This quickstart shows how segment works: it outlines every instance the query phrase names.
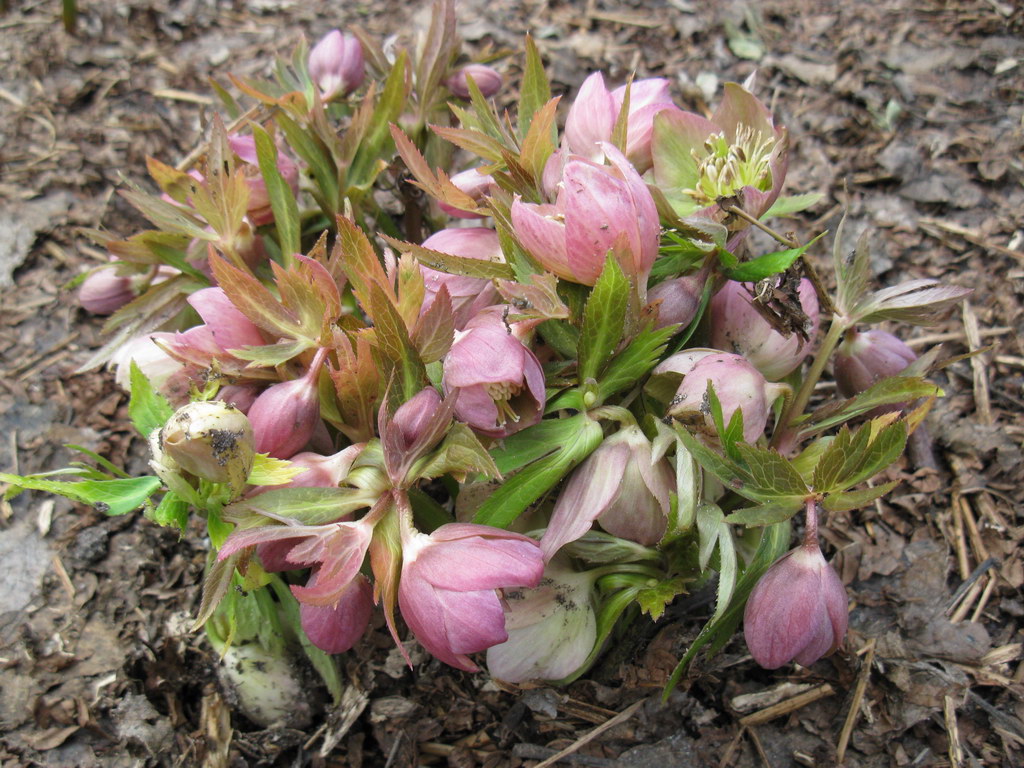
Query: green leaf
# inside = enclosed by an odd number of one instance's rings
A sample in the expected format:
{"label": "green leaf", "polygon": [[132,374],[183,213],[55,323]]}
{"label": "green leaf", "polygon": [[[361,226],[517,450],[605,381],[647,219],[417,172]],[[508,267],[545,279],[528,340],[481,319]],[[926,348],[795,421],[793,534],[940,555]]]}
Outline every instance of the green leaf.
{"label": "green leaf", "polygon": [[732,268],[723,270],[727,278],[739,282],[756,282],[785,271],[813,245],[813,244],[824,235],[820,235],[813,240],[798,248],[784,250],[766,254],[752,260],[743,262]]}
{"label": "green leaf", "polygon": [[632,604],[640,588],[634,586],[621,589],[604,600],[597,611],[596,622],[596,638],[593,648],[584,663],[571,675],[559,681],[555,684],[566,684],[573,681],[586,672],[598,657],[622,613]]}
{"label": "green leaf", "polygon": [[370,303],[367,309],[373,319],[377,342],[382,352],[395,364],[401,375],[399,382],[402,388],[403,400],[408,400],[418,393],[426,379],[425,369],[409,337],[407,329],[397,309],[380,286],[373,282],[370,291]]}
{"label": "green leaf", "polygon": [[836,307],[839,313],[848,317],[854,317],[854,311],[864,297],[870,277],[870,252],[867,229],[858,239],[854,252],[848,256],[844,255],[841,250],[846,217],[846,212],[836,230],[833,247],[833,263],[837,282]]}
{"label": "green leaf", "polygon": [[128,408],[130,417],[137,431],[144,437],[148,437],[151,432],[164,426],[173,414],[174,410],[166,399],[154,389],[135,361],[131,359],[130,366],[130,384],[131,394]]}
{"label": "green leaf", "polygon": [[899,484],[899,481],[890,481],[878,486],[865,488],[860,490],[837,493],[826,496],[822,504],[823,508],[830,512],[838,512],[849,511],[863,507],[888,493]]}
{"label": "green leaf", "polygon": [[622,338],[630,284],[614,255],[608,254],[604,268],[586,303],[578,347],[579,367],[579,381],[582,385],[588,379],[596,379]]}
{"label": "green leaf", "polygon": [[518,131],[520,138],[525,138],[529,130],[534,114],[550,100],[551,94],[547,73],[544,66],[538,49],[531,36],[527,35],[525,43],[525,67],[520,89],[520,95],[518,107]]}
{"label": "green leaf", "polygon": [[566,322],[558,320],[548,320],[538,325],[538,331],[544,341],[563,357],[569,359],[575,358],[580,336],[576,328]]}
{"label": "green leaf", "polygon": [[282,111],[278,111],[275,116],[275,120],[285,135],[289,145],[309,167],[315,178],[317,188],[324,194],[328,209],[323,212],[333,218],[339,211],[339,189],[337,168],[329,153],[325,151],[311,134]]}
{"label": "green leaf", "polygon": [[552,488],[572,469],[587,457],[601,443],[603,436],[601,425],[582,414],[579,426],[555,452],[531,463],[503,483],[477,510],[473,522],[502,528],[506,528],[531,504]]}
{"label": "green leaf", "polygon": [[265,486],[286,484],[307,470],[306,468],[296,465],[289,461],[271,457],[266,454],[256,454],[252,469],[246,481],[249,485]]}
{"label": "green leaf", "polygon": [[664,613],[666,606],[678,596],[687,592],[686,587],[688,580],[684,577],[679,576],[659,582],[655,585],[638,591],[635,599],[643,613],[648,614],[652,621],[657,621]]}
{"label": "green leaf", "polygon": [[52,481],[41,479],[36,476],[20,476],[0,473],[0,482],[5,482],[15,488],[42,491],[62,496],[71,500],[91,506],[99,512],[111,516],[123,515],[141,507],[149,497],[161,487],[161,481],[158,477],[147,476],[125,479],[69,481]]}
{"label": "green leaf", "polygon": [[310,339],[302,338],[297,340],[285,341],[276,344],[260,346],[247,346],[240,349],[229,350],[231,354],[239,359],[248,361],[252,364],[247,367],[275,367],[288,361],[315,345]]}
{"label": "green leaf", "polygon": [[800,436],[806,436],[823,431],[866,413],[881,405],[891,405],[904,403],[927,397],[941,397],[944,391],[922,378],[898,376],[881,380],[864,392],[852,398],[833,405],[826,406],[811,414],[800,426]]}
{"label": "green leaf", "polygon": [[807,194],[779,197],[775,202],[761,218],[766,219],[779,216],[785,216],[800,212],[812,207],[818,203],[824,197],[824,193],[807,193]]}
{"label": "green leaf", "polygon": [[707,569],[721,530],[721,524],[724,519],[724,514],[717,504],[709,503],[700,503],[697,508],[695,516],[698,536],[698,561],[701,571]]}
{"label": "green leaf", "polygon": [[487,279],[510,279],[514,276],[512,269],[507,263],[465,257],[434,250],[412,243],[385,236],[386,240],[401,252],[412,254],[420,264],[431,269],[450,274]]}
{"label": "green leaf", "polygon": [[387,164],[383,159],[385,144],[391,140],[389,124],[397,121],[406,103],[406,65],[407,55],[405,50],[401,50],[396,58],[372,115],[365,135],[359,145],[348,172],[349,185],[358,189],[367,190],[371,187],[379,172]]}
{"label": "green leaf", "polygon": [[372,495],[362,489],[333,487],[288,487],[271,489],[246,499],[239,500],[225,507],[222,513],[222,518],[246,528],[265,522],[265,517],[286,518],[305,525],[318,525],[333,522],[343,516],[372,505],[375,499]]}
{"label": "green leaf", "polygon": [[598,386],[598,393],[603,400],[638,383],[659,361],[667,346],[669,340],[679,326],[668,326],[660,329],[646,327],[635,337],[623,351],[614,357],[602,374]]}
{"label": "green leaf", "polygon": [[287,264],[293,255],[302,251],[300,236],[301,227],[297,200],[291,188],[281,174],[277,166],[278,150],[273,140],[265,129],[255,123],[251,123],[260,171],[266,186],[274,216],[274,221],[278,234],[278,240]]}
{"label": "green leaf", "polygon": [[741,442],[737,448],[753,481],[760,491],[776,495],[781,498],[794,496],[805,497],[809,495],[809,490],[798,471],[777,451],[755,447]]}
{"label": "green leaf", "polygon": [[581,413],[565,419],[544,419],[535,425],[504,439],[500,448],[492,449],[491,454],[500,473],[507,474],[556,450],[562,445],[571,442],[572,436],[586,427],[586,422],[592,420],[585,414]]}
{"label": "green leaf", "polygon": [[755,527],[760,527],[780,523],[790,519],[803,507],[801,501],[795,501],[790,503],[769,501],[752,507],[743,508],[733,512],[725,518],[725,523]]}
{"label": "green leaf", "polygon": [[189,503],[172,492],[167,492],[163,497],[159,505],[146,515],[156,523],[165,527],[174,527],[183,532],[188,524]]}

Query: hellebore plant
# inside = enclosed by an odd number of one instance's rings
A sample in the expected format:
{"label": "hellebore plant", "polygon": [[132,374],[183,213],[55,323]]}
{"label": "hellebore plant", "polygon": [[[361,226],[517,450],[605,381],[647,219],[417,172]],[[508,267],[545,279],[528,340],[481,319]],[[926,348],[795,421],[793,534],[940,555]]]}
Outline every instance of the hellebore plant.
{"label": "hellebore plant", "polygon": [[[492,675],[509,681],[572,680],[585,673],[628,620],[659,619],[679,595],[717,584],[714,613],[667,683],[674,685],[702,647],[724,646],[746,604],[745,636],[755,660],[766,666],[812,662],[840,645],[847,625],[845,592],[817,546],[818,518],[873,503],[895,483],[864,484],[894,463],[940,391],[924,379],[934,359],[869,326],[884,323],[929,324],[969,292],[928,278],[871,290],[867,240],[849,254],[833,249],[836,291],[828,295],[804,256],[811,247],[777,235],[763,223],[781,194],[788,160],[788,134],[747,86],[729,83],[710,120],[674,105],[669,80],[646,79],[609,91],[601,73],[590,74],[564,113],[563,133],[537,48],[528,40],[516,109],[495,70],[462,59],[451,0],[438,0],[423,46],[380,45],[362,30],[336,31],[274,68],[274,80],[238,79],[225,107],[251,116],[228,130],[216,116],[191,166],[147,162],[157,190],[122,193],[155,227],[124,238],[89,233],[114,259],[81,285],[83,309],[109,313],[110,339],[85,366],[114,365],[134,426],[150,442],[152,475],[135,477],[82,464],[57,475],[0,476],[14,488],[60,493],[110,515],[134,511],[184,533],[201,520],[210,551],[197,621],[221,654],[236,640],[246,659],[286,658],[293,637],[337,699],[343,690],[334,655],[360,642],[378,610],[396,643],[411,636],[438,659],[461,670],[476,670],[484,652]],[[791,519],[806,509],[807,539],[788,555]],[[759,251],[746,229],[758,226],[779,241],[778,250]],[[831,364],[839,391],[817,386]]]}

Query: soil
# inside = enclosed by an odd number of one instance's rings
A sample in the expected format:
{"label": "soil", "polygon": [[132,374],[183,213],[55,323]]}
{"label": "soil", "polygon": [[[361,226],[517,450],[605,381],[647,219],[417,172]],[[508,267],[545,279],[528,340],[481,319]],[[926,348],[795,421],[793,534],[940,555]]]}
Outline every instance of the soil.
{"label": "soil", "polygon": [[[658,623],[621,638],[587,678],[565,688],[506,689],[422,657],[410,671],[380,626],[340,660],[348,688],[340,706],[330,707],[314,682],[307,685],[315,716],[306,727],[261,729],[232,708],[216,677],[217,656],[201,636],[190,633],[207,546],[197,530],[178,536],[135,515],[111,518],[40,494],[22,494],[0,506],[0,766],[529,766],[571,745],[563,764],[590,766],[1012,766],[1024,764],[1024,578],[1021,450],[1024,406],[1024,13],[1010,0],[655,2],[462,0],[459,13],[470,53],[519,49],[531,30],[560,90],[574,88],[596,67],[618,84],[631,73],[671,78],[680,103],[701,111],[720,83],[758,71],[758,94],[770,99],[795,142],[787,189],[825,193],[821,204],[783,225],[801,240],[836,227],[845,210],[844,250],[867,229],[875,271],[884,283],[933,276],[975,289],[963,309],[934,329],[897,329],[920,349],[942,340],[950,364],[934,377],[946,392],[928,420],[929,433],[887,477],[902,482],[882,503],[826,520],[822,533],[853,600],[850,635],[839,653],[806,669],[760,670],[737,638],[713,658],[701,658],[666,703],[659,696],[663,681],[711,611],[712,596],[698,592],[679,602]],[[141,471],[146,449],[128,423],[125,398],[105,371],[77,372],[101,340],[101,321],[84,313],[65,284],[102,258],[78,229],[99,226],[127,235],[142,223],[115,191],[130,183],[146,186],[145,157],[176,163],[196,145],[212,112],[208,79],[263,72],[298,40],[357,22],[378,37],[425,29],[429,9],[422,4],[260,0],[81,0],[74,34],[63,30],[57,2],[2,0],[0,9],[0,470],[27,473],[67,465],[75,444]],[[512,57],[504,65],[512,95],[520,72]]]}

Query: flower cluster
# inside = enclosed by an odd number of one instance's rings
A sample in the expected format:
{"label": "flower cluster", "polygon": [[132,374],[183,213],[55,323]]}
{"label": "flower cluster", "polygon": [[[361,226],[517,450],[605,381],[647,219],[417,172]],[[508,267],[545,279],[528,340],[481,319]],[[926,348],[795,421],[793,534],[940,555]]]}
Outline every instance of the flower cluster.
{"label": "flower cluster", "polygon": [[[780,206],[792,212],[809,201],[780,198],[788,163],[789,135],[754,93],[754,82],[727,84],[710,118],[682,109],[665,79],[641,79],[610,89],[601,73],[589,75],[564,113],[562,131],[532,43],[517,117],[488,100],[508,101],[499,67],[460,58],[451,1],[440,0],[425,45],[383,49],[361,30],[333,31],[277,68],[274,81],[237,80],[243,99],[268,107],[236,134],[215,119],[194,168],[149,163],[160,194],[124,193],[159,228],[102,242],[112,256],[80,284],[82,308],[110,316],[111,341],[94,360],[116,365],[118,383],[131,392],[133,417],[153,448],[150,515],[183,530],[191,510],[206,521],[213,549],[199,622],[211,621],[220,639],[238,631],[233,584],[274,594],[251,609],[297,620],[312,645],[334,655],[358,643],[378,609],[402,652],[403,625],[432,656],[459,669],[474,671],[483,651],[492,674],[509,681],[572,679],[590,666],[631,604],[657,618],[676,596],[718,579],[720,603],[705,638],[727,630],[745,598],[738,575],[765,572],[746,603],[745,636],[755,660],[767,667],[812,662],[840,646],[846,629],[846,593],[818,548],[818,516],[874,500],[861,485],[896,459],[936,392],[923,378],[928,366],[892,334],[864,327],[886,321],[928,322],[966,292],[925,279],[875,292],[868,290],[866,247],[835,258],[837,293],[828,297],[803,257],[809,246],[786,241],[762,253],[746,235]],[[809,411],[831,359],[839,395]],[[804,514],[806,542],[786,555],[790,519]]]}

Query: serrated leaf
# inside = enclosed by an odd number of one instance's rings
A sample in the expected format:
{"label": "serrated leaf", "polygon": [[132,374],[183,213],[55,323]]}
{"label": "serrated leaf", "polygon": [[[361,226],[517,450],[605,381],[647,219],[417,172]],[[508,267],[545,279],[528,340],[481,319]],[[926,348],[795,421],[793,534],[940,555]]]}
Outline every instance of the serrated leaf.
{"label": "serrated leaf", "polygon": [[412,254],[420,264],[426,267],[450,274],[487,279],[499,278],[510,279],[514,276],[510,266],[504,262],[483,260],[449,254],[434,250],[412,243],[385,236],[387,241],[402,253]]}
{"label": "serrated leaf", "polygon": [[274,223],[278,233],[278,241],[285,258],[285,264],[289,262],[292,256],[302,251],[300,234],[301,230],[298,205],[295,195],[277,167],[278,159],[278,150],[274,141],[263,127],[253,122],[251,127],[255,141],[255,145],[260,172],[265,183],[274,216]]}
{"label": "serrated leaf", "polygon": [[812,435],[838,425],[883,405],[892,405],[910,402],[922,398],[942,396],[943,392],[933,384],[917,377],[896,376],[883,379],[862,393],[842,402],[826,406],[817,410],[800,423],[800,436]]}
{"label": "serrated leaf", "polygon": [[586,303],[578,346],[578,379],[581,385],[589,379],[596,379],[622,338],[629,293],[629,282],[613,254],[606,258],[605,265]]}
{"label": "serrated leaf", "polygon": [[538,49],[531,36],[527,35],[525,42],[525,63],[524,72],[520,88],[520,96],[518,106],[518,132],[520,137],[524,138],[530,130],[534,114],[552,98],[547,73],[545,69]]}
{"label": "serrated leaf", "polygon": [[846,218],[846,212],[836,230],[833,247],[833,264],[837,282],[836,308],[842,314],[852,318],[855,309],[864,295],[870,278],[870,250],[867,230],[858,239],[853,253],[848,256],[841,251]]}
{"label": "serrated leaf", "polygon": [[154,389],[133,358],[130,362],[130,388],[129,415],[137,431],[144,437],[148,437],[153,430],[163,427],[173,414],[174,410],[166,399]]}
{"label": "serrated leaf", "polygon": [[333,218],[339,211],[339,195],[338,170],[329,152],[325,151],[317,140],[309,131],[282,112],[275,114],[275,120],[284,134],[289,145],[310,168],[316,181],[316,187],[323,196],[326,204],[324,213]]}
{"label": "serrated leaf", "polygon": [[297,317],[280,303],[262,283],[251,274],[235,267],[216,254],[210,254],[209,262],[218,284],[225,292],[233,305],[255,324],[272,334],[298,339],[303,336],[303,329]]}
{"label": "serrated leaf", "polygon": [[354,135],[354,144],[350,147],[354,155],[348,168],[347,179],[349,186],[362,190],[369,190],[380,171],[387,163],[383,160],[385,145],[390,139],[390,124],[398,120],[406,103],[406,71],[407,53],[402,49],[396,58],[375,106],[372,111],[364,114],[358,126],[359,130]]}
{"label": "serrated leaf", "polygon": [[363,230],[350,219],[339,215],[336,219],[338,238],[332,251],[329,267],[330,272],[342,271],[348,278],[360,306],[365,310],[370,306],[371,285],[378,285],[392,303],[397,304],[397,297],[391,284],[372,245]]}
{"label": "serrated leaf", "polygon": [[470,428],[461,422],[453,422],[440,447],[430,458],[427,464],[422,467],[417,474],[417,478],[432,478],[447,474],[462,482],[469,473],[479,473],[487,477],[494,478],[501,477],[493,459]]}
{"label": "serrated leaf", "polygon": [[173,527],[183,532],[188,523],[189,503],[172,492],[167,492],[161,500],[158,506],[146,515],[159,525],[166,527]]}
{"label": "serrated leaf", "polygon": [[640,608],[641,612],[649,615],[652,621],[656,621],[660,619],[668,605],[679,595],[686,593],[687,579],[681,576],[658,582],[655,586],[641,589],[637,593],[635,599]]}
{"label": "serrated leaf", "polygon": [[410,399],[421,389],[426,376],[423,364],[411,342],[405,325],[396,308],[379,285],[375,284],[370,289],[370,305],[366,308],[373,319],[377,343],[382,352],[395,366],[401,374],[399,381],[404,400]]}
{"label": "serrated leaf", "polygon": [[806,496],[810,493],[799,472],[777,451],[755,447],[741,442],[737,448],[752,480],[762,492],[775,494],[780,497]]}
{"label": "serrated leaf", "polygon": [[581,412],[567,419],[552,418],[543,420],[533,426],[512,435],[503,440],[500,448],[492,449],[491,454],[499,471],[503,474],[509,473],[556,450],[561,445],[570,442],[572,436],[586,427],[585,423],[590,418]]}
{"label": "serrated leaf", "polygon": [[625,349],[613,358],[602,374],[598,384],[598,391],[601,398],[605,399],[637,383],[657,364],[665,350],[669,341],[678,327],[670,326],[658,329],[648,326],[639,332]]}
{"label": "serrated leaf", "polygon": [[920,325],[930,325],[936,323],[948,308],[957,303],[971,293],[973,289],[952,285],[944,285],[933,279],[919,279],[906,282],[899,285],[877,291],[869,298],[858,305],[855,316],[858,322],[869,324],[890,320]]}
{"label": "serrated leaf", "polygon": [[373,501],[366,492],[360,489],[333,487],[287,488],[274,488],[230,504],[223,509],[221,517],[226,521],[238,524],[242,527],[251,527],[266,522],[267,516],[275,519],[286,518],[304,525],[318,525],[333,522],[345,515],[371,505]]}
{"label": "serrated leaf", "polygon": [[851,511],[865,506],[888,493],[899,484],[899,481],[890,481],[878,486],[852,491],[831,494],[825,497],[822,505],[825,510],[831,512],[838,512]]}
{"label": "serrated leaf", "polygon": [[160,488],[162,483],[158,477],[144,476],[125,479],[68,481],[49,481],[32,475],[22,476],[0,473],[0,482],[7,483],[16,488],[41,491],[62,496],[77,502],[92,506],[96,511],[109,516],[116,516],[126,514],[142,506],[150,496]]}
{"label": "serrated leaf", "polygon": [[191,628],[193,632],[202,627],[211,617],[227,593],[233,579],[236,564],[241,557],[241,553],[237,553],[222,560],[215,560],[209,567],[204,579],[202,596],[199,610],[196,618]]}
{"label": "serrated leaf", "polygon": [[520,154],[521,163],[536,179],[540,179],[548,160],[556,148],[555,124],[556,110],[561,97],[557,97],[547,102],[533,117],[529,131],[523,141]]}
{"label": "serrated leaf", "polygon": [[306,338],[292,341],[286,341],[271,345],[257,346],[247,346],[240,349],[228,350],[232,355],[241,360],[249,361],[252,367],[277,367],[316,345]]}
{"label": "serrated leaf", "polygon": [[741,525],[751,527],[760,527],[780,523],[790,519],[803,508],[803,503],[799,499],[791,503],[777,502],[767,502],[750,507],[739,509],[729,514],[725,519],[726,524]]}
{"label": "serrated leaf", "polygon": [[735,267],[724,270],[726,277],[737,282],[757,282],[785,271],[824,235],[820,235],[813,240],[798,248],[788,249],[763,255],[752,260],[740,263]]}
{"label": "serrated leaf", "polygon": [[417,318],[412,334],[412,341],[425,365],[441,360],[446,354],[454,341],[455,321],[451,302],[446,285],[442,285],[428,309]]}

